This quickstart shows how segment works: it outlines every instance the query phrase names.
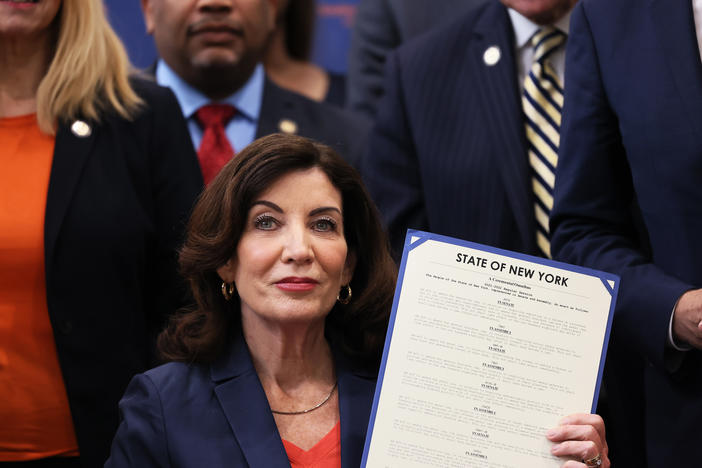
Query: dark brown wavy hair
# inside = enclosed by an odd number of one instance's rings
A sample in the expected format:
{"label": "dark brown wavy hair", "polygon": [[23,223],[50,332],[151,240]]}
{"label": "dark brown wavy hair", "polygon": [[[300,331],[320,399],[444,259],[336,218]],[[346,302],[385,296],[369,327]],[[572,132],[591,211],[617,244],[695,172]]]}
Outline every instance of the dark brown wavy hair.
{"label": "dark brown wavy hair", "polygon": [[174,317],[158,339],[159,350],[166,360],[202,363],[211,362],[219,356],[235,330],[240,326],[240,301],[237,295],[226,302],[221,291],[222,281],[215,271],[234,256],[252,204],[261,193],[273,185],[279,178],[292,172],[320,168],[342,195],[345,238],[349,251],[356,254],[356,265],[351,283],[353,297],[349,304],[336,303],[326,318],[325,334],[349,357],[370,364],[377,363],[381,354],[392,301],[396,275],[396,267],[389,253],[389,244],[377,211],[357,172],[329,147],[299,136],[275,134],[254,141],[226,165],[200,196],[188,225],[185,243],[181,250],[179,260],[181,272],[189,283],[195,302],[194,308]]}

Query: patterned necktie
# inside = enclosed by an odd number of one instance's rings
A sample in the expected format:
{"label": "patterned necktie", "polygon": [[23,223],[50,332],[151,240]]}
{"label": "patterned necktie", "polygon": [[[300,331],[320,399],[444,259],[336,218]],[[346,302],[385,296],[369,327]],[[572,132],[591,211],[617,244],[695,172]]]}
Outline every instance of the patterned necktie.
{"label": "patterned necktie", "polygon": [[538,248],[545,257],[550,258],[549,225],[549,217],[553,204],[553,191],[557,161],[563,97],[563,85],[547,59],[558,47],[562,46],[566,38],[563,33],[550,26],[541,29],[532,37],[531,44],[534,50],[533,63],[524,84],[522,102],[525,119],[526,136],[528,145],[528,156],[531,170],[532,188],[535,196],[536,238]]}
{"label": "patterned necktie", "polygon": [[210,104],[201,107],[196,111],[195,115],[198,122],[203,130],[203,137],[198,152],[198,157],[203,177],[205,184],[209,184],[212,179],[216,176],[224,165],[233,157],[235,153],[225,133],[225,127],[228,122],[235,114],[235,107],[225,104]]}

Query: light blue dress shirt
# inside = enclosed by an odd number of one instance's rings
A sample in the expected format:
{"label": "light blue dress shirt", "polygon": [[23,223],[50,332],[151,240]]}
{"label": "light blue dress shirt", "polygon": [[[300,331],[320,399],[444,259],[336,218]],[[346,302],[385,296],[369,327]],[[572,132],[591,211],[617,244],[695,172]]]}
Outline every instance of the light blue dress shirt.
{"label": "light blue dress shirt", "polygon": [[[216,103],[229,104],[235,107],[236,113],[226,126],[225,131],[232,146],[236,153],[240,151],[255,139],[260,114],[265,76],[263,66],[258,64],[248,81],[237,92],[222,100],[216,101]],[[171,69],[163,60],[159,60],[156,67],[156,80],[158,84],[169,87],[174,93],[179,103],[184,116],[187,121],[188,127],[195,149],[199,148],[202,139],[203,131],[196,119],[195,112],[201,107],[212,102],[209,98],[186,82]]]}

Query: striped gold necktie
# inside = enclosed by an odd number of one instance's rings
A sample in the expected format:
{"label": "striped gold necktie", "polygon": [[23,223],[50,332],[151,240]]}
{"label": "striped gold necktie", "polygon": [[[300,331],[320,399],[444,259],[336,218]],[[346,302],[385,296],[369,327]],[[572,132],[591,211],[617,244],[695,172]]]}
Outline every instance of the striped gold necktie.
{"label": "striped gold necktie", "polygon": [[545,257],[550,258],[549,225],[549,217],[553,204],[553,190],[557,163],[563,94],[563,84],[549,62],[549,56],[564,43],[566,37],[561,31],[549,26],[539,30],[530,41],[534,51],[533,62],[525,81],[522,102],[525,117],[526,137],[528,145],[528,155],[531,171],[532,186],[535,197],[536,237],[538,248]]}

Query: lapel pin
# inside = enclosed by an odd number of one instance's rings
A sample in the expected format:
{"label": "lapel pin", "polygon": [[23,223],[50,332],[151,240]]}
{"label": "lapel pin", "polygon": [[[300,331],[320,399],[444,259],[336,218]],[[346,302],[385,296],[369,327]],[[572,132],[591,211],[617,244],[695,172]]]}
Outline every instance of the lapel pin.
{"label": "lapel pin", "polygon": [[71,126],[71,132],[78,137],[83,138],[88,137],[91,133],[91,127],[85,122],[80,120],[76,120]]}
{"label": "lapel pin", "polygon": [[298,129],[297,124],[293,121],[289,119],[282,119],[279,123],[278,127],[280,131],[286,134],[296,134]]}
{"label": "lapel pin", "polygon": [[487,48],[484,53],[483,56],[484,63],[488,66],[492,66],[496,65],[499,61],[501,57],[501,52],[499,46],[493,45]]}

